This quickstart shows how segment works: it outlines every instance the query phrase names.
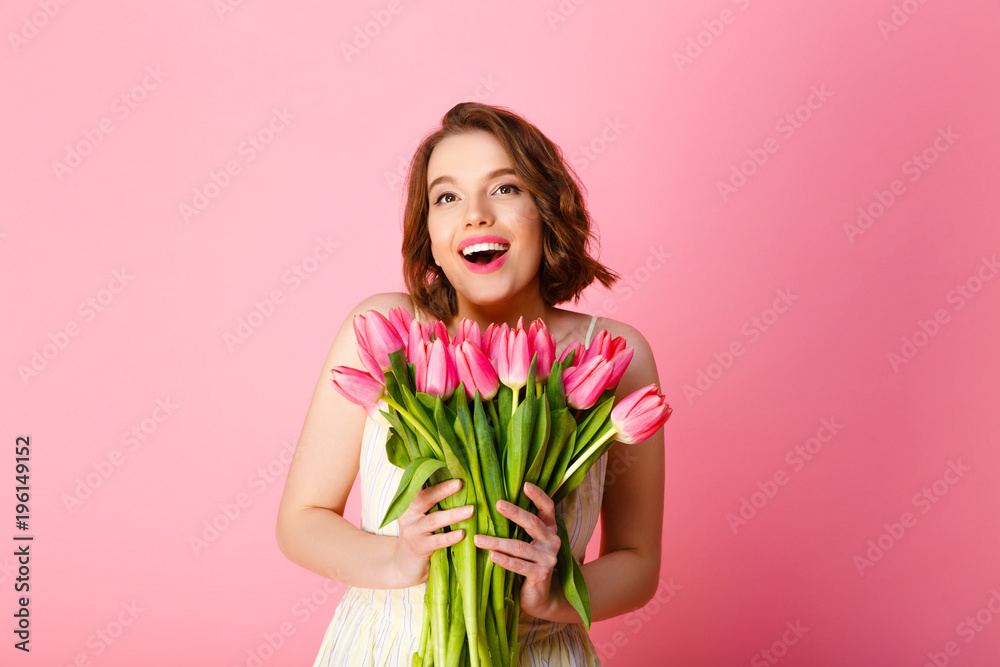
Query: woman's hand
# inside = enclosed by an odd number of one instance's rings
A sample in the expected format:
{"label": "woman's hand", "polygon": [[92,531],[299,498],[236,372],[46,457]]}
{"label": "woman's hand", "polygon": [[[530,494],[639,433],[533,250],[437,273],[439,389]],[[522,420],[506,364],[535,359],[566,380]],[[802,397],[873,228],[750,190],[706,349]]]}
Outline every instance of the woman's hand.
{"label": "woman's hand", "polygon": [[439,529],[467,519],[473,515],[473,507],[469,505],[452,509],[429,512],[435,504],[459,491],[462,485],[461,480],[452,479],[421,490],[416,495],[403,515],[398,519],[399,533],[395,556],[395,566],[403,586],[411,586],[426,582],[428,578],[430,556],[435,550],[457,544],[464,536],[464,531],[459,529],[441,533],[434,533]]}
{"label": "woman's hand", "polygon": [[498,501],[498,511],[503,515],[524,529],[532,539],[530,543],[516,539],[507,539],[484,535],[476,535],[474,541],[478,547],[492,550],[491,559],[494,563],[508,570],[525,576],[520,595],[520,610],[537,618],[552,620],[556,615],[555,610],[569,605],[557,586],[553,588],[552,579],[561,542],[558,534],[553,501],[541,488],[526,482],[523,491],[539,510],[537,516],[506,501]]}

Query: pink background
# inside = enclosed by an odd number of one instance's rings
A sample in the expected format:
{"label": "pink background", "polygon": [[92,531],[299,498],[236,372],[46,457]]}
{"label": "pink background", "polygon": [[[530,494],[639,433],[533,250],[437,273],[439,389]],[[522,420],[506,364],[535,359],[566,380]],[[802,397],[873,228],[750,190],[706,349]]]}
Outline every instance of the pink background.
{"label": "pink background", "polygon": [[[515,109],[561,146],[583,179],[602,240],[601,259],[627,279],[563,307],[615,317],[641,329],[655,350],[663,391],[676,410],[665,430],[667,468],[661,590],[643,611],[595,624],[592,635],[606,665],[997,665],[1000,653],[998,447],[996,331],[1000,323],[998,152],[1000,6],[992,2],[852,1],[820,4],[717,0],[709,3],[509,2],[238,3],[220,15],[222,1],[58,3],[52,0],[8,0],[0,11],[3,139],[0,264],[4,319],[0,383],[3,399],[0,558],[0,663],[19,665],[308,665],[344,590],[287,561],[274,544],[274,520],[285,471],[327,349],[347,311],[369,293],[401,290],[399,169],[451,105],[468,98]],[[31,654],[13,650],[13,442],[18,434],[31,435]],[[356,39],[363,47],[346,57],[341,46]],[[257,324],[236,339],[241,318]],[[859,206],[874,216],[858,227]]]}

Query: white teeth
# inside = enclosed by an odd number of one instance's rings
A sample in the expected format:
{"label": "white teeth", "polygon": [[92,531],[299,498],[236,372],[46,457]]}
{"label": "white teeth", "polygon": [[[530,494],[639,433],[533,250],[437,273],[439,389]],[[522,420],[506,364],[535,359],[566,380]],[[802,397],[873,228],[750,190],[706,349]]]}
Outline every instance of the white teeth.
{"label": "white teeth", "polygon": [[467,257],[473,253],[488,250],[505,250],[509,248],[509,245],[496,243],[481,243],[468,246],[461,251],[463,255]]}

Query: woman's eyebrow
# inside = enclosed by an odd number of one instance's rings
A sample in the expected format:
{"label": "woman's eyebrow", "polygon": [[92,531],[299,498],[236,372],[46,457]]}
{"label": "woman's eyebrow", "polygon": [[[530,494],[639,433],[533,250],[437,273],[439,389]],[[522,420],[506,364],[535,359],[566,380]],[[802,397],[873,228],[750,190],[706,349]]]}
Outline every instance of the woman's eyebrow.
{"label": "woman's eyebrow", "polygon": [[[499,176],[508,175],[516,176],[516,172],[511,168],[500,168],[493,170],[484,176],[483,181],[489,181]],[[428,186],[428,190],[432,189],[437,185],[443,183],[448,183],[455,184],[454,178],[448,175],[444,175],[437,178]]]}

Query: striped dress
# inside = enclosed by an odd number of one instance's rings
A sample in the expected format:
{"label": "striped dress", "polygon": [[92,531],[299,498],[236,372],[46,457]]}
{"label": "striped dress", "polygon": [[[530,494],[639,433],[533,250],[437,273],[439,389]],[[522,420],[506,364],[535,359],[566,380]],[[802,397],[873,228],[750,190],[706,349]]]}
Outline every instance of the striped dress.
{"label": "striped dress", "polygon": [[[372,589],[352,587],[346,591],[324,636],[313,667],[357,667],[410,666],[413,653],[418,650],[422,626],[425,583],[413,587],[398,589]],[[359,464],[361,479],[361,529],[369,533],[398,536],[398,522],[392,522],[383,529],[378,528],[401,478],[402,471],[388,461],[385,451],[388,424],[380,415],[377,420],[366,419]],[[600,663],[597,653],[584,627],[579,624],[556,623],[523,615],[518,629],[521,667],[598,667]],[[594,464],[579,487],[556,506],[556,510],[565,520],[573,554],[581,564],[601,508],[607,459],[605,454]],[[593,316],[584,345],[589,345],[597,316]]]}

